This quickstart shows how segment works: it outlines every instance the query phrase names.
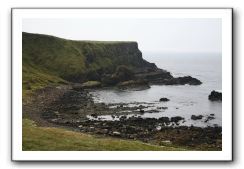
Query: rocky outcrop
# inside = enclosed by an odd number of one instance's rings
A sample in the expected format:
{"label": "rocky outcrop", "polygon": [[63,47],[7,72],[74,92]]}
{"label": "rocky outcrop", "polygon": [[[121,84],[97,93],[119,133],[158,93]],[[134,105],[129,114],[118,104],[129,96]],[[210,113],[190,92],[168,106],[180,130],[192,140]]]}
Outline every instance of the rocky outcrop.
{"label": "rocky outcrop", "polygon": [[222,93],[217,91],[213,90],[208,97],[209,100],[212,101],[222,101]]}
{"label": "rocky outcrop", "polygon": [[166,85],[187,85],[185,84],[192,85],[199,85],[203,83],[199,80],[190,76],[183,76],[185,77],[172,78],[161,83],[164,83]]}
{"label": "rocky outcrop", "polygon": [[105,41],[76,41],[68,40],[46,35],[24,33],[22,34],[23,68],[24,71],[23,82],[27,83],[26,88],[31,88],[33,81],[33,72],[35,72],[35,77],[39,77],[36,83],[40,81],[47,83],[51,80],[45,78],[51,76],[57,78],[54,82],[63,80],[74,83],[84,83],[88,81],[96,81],[101,82],[101,86],[113,86],[123,82],[132,80],[137,82],[133,85],[137,84],[142,85],[138,81],[144,81],[149,84],[176,85],[183,85],[187,84],[192,85],[200,85],[201,83],[198,79],[188,76],[175,78],[168,71],[160,69],[153,63],[150,63],[143,59],[141,51],[139,50],[137,42]]}
{"label": "rocky outcrop", "polygon": [[146,89],[150,88],[149,84],[145,81],[141,80],[128,80],[130,81],[119,82],[121,83],[117,84],[117,87],[121,89],[135,89],[139,90]]}
{"label": "rocky outcrop", "polygon": [[203,115],[192,115],[191,118],[193,120],[201,120],[203,117]]}
{"label": "rocky outcrop", "polygon": [[160,98],[159,101],[164,102],[166,102],[170,100],[167,98]]}

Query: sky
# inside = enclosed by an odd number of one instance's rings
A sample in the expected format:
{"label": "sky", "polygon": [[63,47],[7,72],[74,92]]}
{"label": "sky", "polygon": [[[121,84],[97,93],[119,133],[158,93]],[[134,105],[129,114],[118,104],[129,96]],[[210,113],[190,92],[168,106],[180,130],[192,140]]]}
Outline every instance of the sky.
{"label": "sky", "polygon": [[179,19],[175,18],[169,19],[145,19],[127,18],[123,19],[103,18],[91,18],[87,19],[83,18],[74,18],[72,19],[24,19],[23,22],[22,29],[24,32],[46,34],[68,39],[77,40],[88,40],[111,41],[138,41],[139,49],[143,52],[154,52],[177,53],[221,53],[222,47],[222,34],[221,19],[216,18],[195,18],[197,19],[183,18]]}

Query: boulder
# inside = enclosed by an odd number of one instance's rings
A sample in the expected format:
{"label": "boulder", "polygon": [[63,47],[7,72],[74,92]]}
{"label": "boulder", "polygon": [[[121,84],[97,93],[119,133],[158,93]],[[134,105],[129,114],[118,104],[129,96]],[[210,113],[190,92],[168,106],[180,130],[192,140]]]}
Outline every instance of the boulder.
{"label": "boulder", "polygon": [[184,120],[184,118],[180,116],[174,116],[176,117],[171,117],[171,122],[173,122],[177,124],[179,121]]}
{"label": "boulder", "polygon": [[138,110],[141,112],[139,113],[143,113],[146,112],[142,109]]}
{"label": "boulder", "polygon": [[193,120],[200,120],[204,117],[201,115],[192,115],[191,118]]}
{"label": "boulder", "polygon": [[213,90],[208,97],[209,100],[212,101],[222,101],[222,93],[217,91]]}
{"label": "boulder", "polygon": [[160,98],[159,101],[164,102],[171,101],[167,98]]}
{"label": "boulder", "polygon": [[120,132],[116,131],[115,131],[111,134],[114,136],[120,136],[122,134]]}

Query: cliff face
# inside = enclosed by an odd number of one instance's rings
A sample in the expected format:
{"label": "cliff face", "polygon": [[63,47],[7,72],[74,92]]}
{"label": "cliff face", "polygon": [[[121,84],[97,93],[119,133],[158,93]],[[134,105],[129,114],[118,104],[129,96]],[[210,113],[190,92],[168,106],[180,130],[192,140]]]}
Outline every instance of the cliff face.
{"label": "cliff face", "polygon": [[22,38],[23,75],[23,89],[31,90],[44,87],[50,84],[60,84],[71,82],[82,83],[88,81],[99,81],[103,86],[116,85],[122,82],[133,80],[140,84],[143,82],[148,83],[154,83],[168,85],[185,85],[183,84],[198,85],[202,83],[199,80],[188,76],[186,77],[175,78],[167,71],[159,69],[154,63],[150,63],[143,59],[141,51],[138,48],[138,44],[135,42],[122,42],[116,41],[112,42],[106,41],[76,41],[68,40],[46,35],[23,33]]}
{"label": "cliff face", "polygon": [[[48,74],[68,81],[79,82],[83,82],[89,80],[100,80],[104,75],[113,73],[119,65],[125,65],[135,73],[146,71],[151,71],[158,70],[155,64],[145,61],[142,57],[142,53],[138,48],[138,44],[135,42],[118,42],[84,41],[76,41],[68,40],[46,35],[23,33],[22,36],[23,70],[26,74],[33,72],[37,74]],[[25,75],[23,80],[29,81],[33,81],[33,79],[27,79],[31,77]]]}

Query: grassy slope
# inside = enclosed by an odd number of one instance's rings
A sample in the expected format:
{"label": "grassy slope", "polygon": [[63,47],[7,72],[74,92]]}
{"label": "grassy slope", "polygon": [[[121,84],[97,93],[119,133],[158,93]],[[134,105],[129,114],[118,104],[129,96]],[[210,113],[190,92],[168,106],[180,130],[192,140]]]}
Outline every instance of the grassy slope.
{"label": "grassy slope", "polygon": [[114,151],[118,150],[123,151],[150,151],[148,150],[157,151],[179,151],[184,149],[171,147],[167,146],[168,147],[163,147],[152,145],[147,144],[137,141],[131,141],[112,138],[99,138],[87,134],[83,134],[59,128],[37,127],[31,120],[23,119],[23,150],[26,151],[85,151]]}
{"label": "grassy slope", "polygon": [[138,50],[136,42],[113,42],[79,41],[68,40],[46,35],[24,33],[22,34],[23,54],[23,89],[29,89],[30,87],[37,88],[42,87],[48,84],[55,84],[61,82],[61,83],[65,80],[70,81],[79,80],[83,78],[86,78],[85,75],[92,72],[99,73],[113,70],[120,64],[124,64],[131,67],[137,67],[148,63],[140,57],[140,51]]}
{"label": "grassy slope", "polygon": [[[102,69],[106,69],[113,68],[117,64],[123,63],[126,65],[137,66],[145,63],[140,57],[139,51],[135,42],[104,42],[82,41],[73,41],[57,38],[52,36],[42,35],[23,33],[23,99],[25,99],[35,90],[50,85],[59,85],[64,83],[68,83],[69,77],[79,77],[90,71],[96,71]],[[112,138],[97,138],[94,136],[69,131],[64,129],[56,128],[38,127],[34,125],[33,121],[25,119],[23,121],[23,150],[180,150],[180,149],[169,147],[163,147],[148,145],[141,142],[116,139]],[[132,44],[132,48],[130,45],[127,44]]]}

